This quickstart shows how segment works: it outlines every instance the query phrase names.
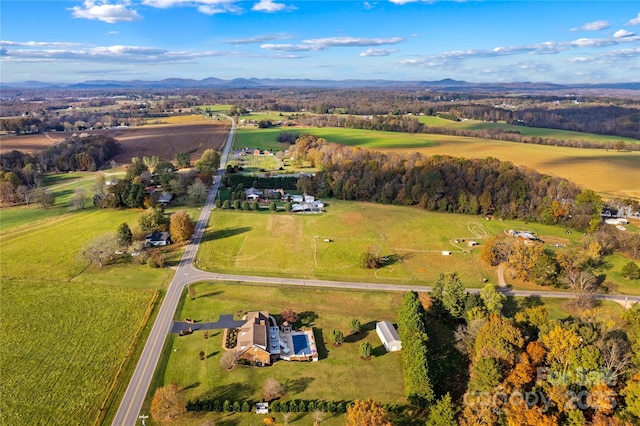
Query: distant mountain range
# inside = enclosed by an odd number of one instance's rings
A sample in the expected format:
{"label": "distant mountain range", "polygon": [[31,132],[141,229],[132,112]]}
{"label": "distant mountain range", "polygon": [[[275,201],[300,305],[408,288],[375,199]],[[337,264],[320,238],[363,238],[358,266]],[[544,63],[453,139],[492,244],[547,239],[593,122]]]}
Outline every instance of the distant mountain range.
{"label": "distant mountain range", "polygon": [[573,84],[567,85],[544,82],[483,83],[477,83],[448,79],[433,81],[362,80],[355,79],[347,80],[280,79],[256,78],[238,78],[228,80],[211,77],[200,80],[172,78],[154,81],[146,80],[131,80],[127,81],[111,80],[93,80],[71,84],[49,83],[37,81],[28,81],[17,83],[0,83],[0,89],[73,89],[84,90],[111,89],[179,89],[208,88],[340,88],[417,88],[456,91],[544,91],[587,89],[605,89],[640,90],[640,82],[597,84]]}

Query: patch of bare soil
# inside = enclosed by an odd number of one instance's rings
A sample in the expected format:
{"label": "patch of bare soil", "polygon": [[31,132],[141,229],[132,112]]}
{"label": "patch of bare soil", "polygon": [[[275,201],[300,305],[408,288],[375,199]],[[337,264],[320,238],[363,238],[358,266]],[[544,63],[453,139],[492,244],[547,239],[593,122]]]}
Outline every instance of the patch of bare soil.
{"label": "patch of bare soil", "polygon": [[199,158],[204,150],[209,149],[219,150],[223,147],[229,132],[230,124],[226,122],[209,122],[205,123],[160,125],[79,132],[54,132],[42,134],[15,136],[0,136],[0,154],[16,150],[27,153],[31,153],[43,150],[54,145],[75,134],[85,133],[94,134],[103,134],[115,138],[120,144],[123,151],[113,159],[118,163],[125,164],[130,162],[132,157],[140,157],[157,155],[163,160],[173,161],[179,152],[190,152],[192,161]]}
{"label": "patch of bare soil", "polygon": [[223,147],[229,132],[230,124],[215,122],[216,123],[149,126],[111,130],[106,134],[117,139],[122,148],[122,152],[113,159],[118,163],[129,163],[132,157],[140,157],[157,155],[163,160],[173,161],[179,152],[190,152],[192,161],[200,157],[204,150],[209,149],[219,150]]}

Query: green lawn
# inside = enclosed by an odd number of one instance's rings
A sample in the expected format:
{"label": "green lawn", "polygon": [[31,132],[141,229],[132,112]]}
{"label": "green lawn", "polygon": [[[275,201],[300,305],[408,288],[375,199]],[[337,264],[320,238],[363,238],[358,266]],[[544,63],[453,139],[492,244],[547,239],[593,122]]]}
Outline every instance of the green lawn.
{"label": "green lawn", "polygon": [[597,142],[608,141],[613,142],[623,140],[629,143],[640,143],[637,139],[628,138],[610,135],[602,135],[564,130],[522,126],[514,125],[501,122],[486,122],[479,120],[474,120],[454,121],[432,116],[421,116],[417,119],[428,126],[437,127],[447,127],[474,130],[499,129],[518,132],[524,136],[529,136],[558,139],[563,140],[583,140],[588,142],[599,141]]}
{"label": "green lawn", "polygon": [[[486,221],[484,217],[430,212],[416,208],[330,200],[325,213],[318,215],[295,215],[284,213],[256,212],[214,211],[197,257],[198,265],[204,269],[218,272],[264,276],[290,276],[333,280],[432,285],[440,272],[458,272],[466,287],[483,287],[483,277],[497,283],[496,271],[480,262],[478,247],[469,253],[468,240],[474,240],[481,244],[488,236],[503,233],[508,229],[533,231],[545,241],[549,250],[554,250],[553,243],[577,247],[581,246],[582,233],[567,234],[563,228],[519,221]],[[619,286],[612,291],[640,294],[640,286],[618,275],[623,262],[615,257],[610,257],[613,266],[604,272],[609,280]],[[397,259],[379,270],[362,269],[359,265],[360,255],[369,248],[385,256],[397,255]],[[543,289],[530,283],[515,283],[518,288]],[[441,251],[452,251],[452,256],[443,256]],[[456,239],[460,240],[457,245],[451,241]]]}
{"label": "green lawn", "polygon": [[95,424],[111,392],[111,386],[134,344],[153,298],[153,292],[30,279],[28,281],[2,280],[0,287],[2,295],[2,309],[0,313],[0,371],[2,371],[0,407],[4,424],[19,425],[48,424],[52,425]]}
{"label": "green lawn", "polygon": [[[194,285],[196,300],[184,297],[174,319],[194,318],[202,323],[216,321],[223,314],[233,314],[237,320],[249,310],[266,310],[275,315],[288,308],[294,309],[301,317],[304,324],[314,327],[321,358],[318,363],[292,363],[281,361],[265,368],[237,367],[229,372],[220,367],[219,362],[222,352],[222,331],[210,331],[210,338],[205,341],[203,331],[196,330],[193,335],[182,337],[171,335],[168,339],[147,400],[146,410],[155,389],[169,383],[177,383],[183,390],[182,395],[185,399],[208,398],[224,400],[261,400],[262,383],[272,377],[287,385],[289,389],[283,400],[301,399],[310,400],[348,400],[368,398],[387,404],[405,404],[399,353],[385,353],[374,330],[375,322],[381,320],[395,321],[403,293],[332,290],[249,284],[199,283]],[[550,319],[562,319],[579,315],[566,299],[538,299],[525,301],[521,298],[509,300],[505,306],[505,313],[511,316],[525,305],[542,304],[548,309]],[[174,421],[181,426],[202,425],[206,420],[229,421],[238,426],[261,424],[262,417],[253,414],[187,413]],[[351,318],[359,318],[365,331],[361,335],[347,338],[347,342],[339,348],[328,343],[330,330],[337,329],[349,335],[348,324]],[[622,307],[612,302],[604,302],[597,309],[597,315],[618,322]],[[368,363],[359,359],[358,346],[362,341],[369,341],[374,349],[374,357]],[[310,414],[292,414],[291,424],[308,425],[313,421]],[[331,416],[322,424],[329,425],[344,424],[344,416]],[[199,351],[205,351],[205,361],[199,361]],[[279,421],[283,420],[281,414],[271,413]],[[378,385],[381,376],[385,379],[384,387]],[[407,421],[398,424],[415,424]]]}
{"label": "green lawn", "polygon": [[[210,339],[204,340],[202,331],[196,331],[193,335],[182,337],[172,336],[166,345],[164,362],[156,371],[155,387],[174,382],[185,389],[184,396],[191,399],[211,397],[225,399],[262,400],[262,385],[267,378],[273,377],[287,385],[289,389],[284,399],[352,400],[370,397],[384,403],[405,403],[400,353],[386,353],[375,332],[375,322],[381,320],[395,321],[402,297],[402,293],[365,292],[228,284],[200,283],[195,286],[197,296],[195,300],[185,300],[175,319],[194,318],[204,322],[217,320],[220,314],[235,314],[239,311],[267,310],[276,316],[286,308],[293,308],[299,315],[303,323],[314,328],[320,356],[320,361],[300,363],[280,361],[267,368],[237,367],[229,372],[220,367],[219,361],[222,350],[222,331],[212,331]],[[360,335],[351,337],[340,347],[334,347],[329,341],[329,333],[336,328],[349,335],[348,325],[351,318],[359,318],[364,330]],[[370,340],[376,355],[369,361],[361,361],[358,353],[359,343]],[[199,361],[198,353],[202,350],[207,355],[205,361]],[[385,377],[385,386],[377,386],[380,377]],[[252,424],[245,420],[241,424]]]}
{"label": "green lawn", "polygon": [[[121,222],[133,223],[140,212],[133,210],[108,210],[86,209],[37,220],[3,229],[0,235],[0,290],[2,306],[0,313],[0,369],[2,373],[0,407],[4,423],[15,425],[42,424],[94,424],[105,408],[113,403],[114,393],[131,373],[130,351],[137,351],[152,301],[157,298],[156,293],[166,285],[174,273],[169,269],[156,269],[132,263],[100,267],[91,264],[82,254],[87,244],[98,235],[114,231]],[[10,216],[15,209],[6,209]]]}

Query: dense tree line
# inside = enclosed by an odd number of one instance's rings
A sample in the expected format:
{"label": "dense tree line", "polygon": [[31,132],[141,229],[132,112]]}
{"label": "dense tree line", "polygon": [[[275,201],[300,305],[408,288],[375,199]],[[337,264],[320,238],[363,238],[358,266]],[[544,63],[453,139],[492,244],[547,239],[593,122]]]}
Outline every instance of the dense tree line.
{"label": "dense tree line", "polygon": [[434,400],[434,394],[429,373],[429,367],[427,347],[428,341],[427,328],[425,322],[425,311],[416,292],[409,292],[403,298],[398,318],[398,333],[402,343],[402,355],[403,373],[405,381],[405,393],[409,402],[413,405],[424,408]]}
{"label": "dense tree line", "polygon": [[241,184],[244,189],[253,187],[259,189],[274,189],[295,190],[298,180],[298,178],[294,176],[284,176],[258,177],[240,174],[233,174],[227,173],[225,176],[223,181],[225,186],[234,188]]}
{"label": "dense tree line", "polygon": [[543,175],[535,171],[492,158],[480,159],[467,159],[444,156],[427,157],[418,153],[406,155],[397,153],[384,153],[333,144],[314,136],[304,135],[293,147],[296,159],[306,160],[322,170],[309,180],[307,193],[316,193],[321,197],[404,205],[417,205],[427,210],[435,211],[491,215],[507,218],[515,218],[538,221],[542,218],[553,217],[554,223],[562,223],[581,229],[586,229],[595,216],[599,219],[601,200],[593,191],[584,191],[565,179]]}

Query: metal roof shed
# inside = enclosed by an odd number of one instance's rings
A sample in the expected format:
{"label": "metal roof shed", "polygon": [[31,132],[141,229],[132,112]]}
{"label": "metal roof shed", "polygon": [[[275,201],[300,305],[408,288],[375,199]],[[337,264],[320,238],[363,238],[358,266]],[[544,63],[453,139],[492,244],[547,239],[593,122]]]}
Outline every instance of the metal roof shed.
{"label": "metal roof shed", "polygon": [[381,321],[376,324],[376,331],[382,342],[386,350],[390,352],[398,351],[402,349],[402,344],[397,332],[392,323],[388,321]]}

